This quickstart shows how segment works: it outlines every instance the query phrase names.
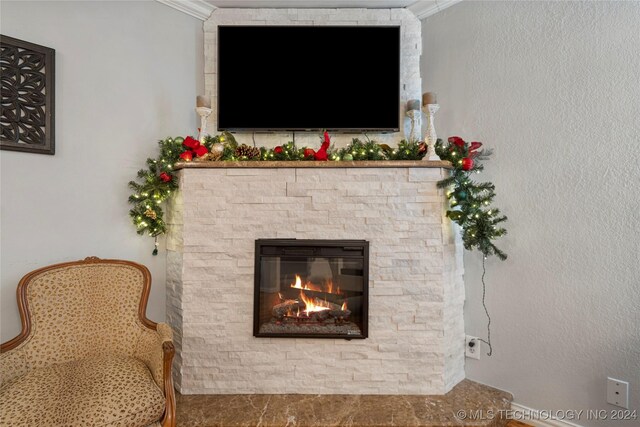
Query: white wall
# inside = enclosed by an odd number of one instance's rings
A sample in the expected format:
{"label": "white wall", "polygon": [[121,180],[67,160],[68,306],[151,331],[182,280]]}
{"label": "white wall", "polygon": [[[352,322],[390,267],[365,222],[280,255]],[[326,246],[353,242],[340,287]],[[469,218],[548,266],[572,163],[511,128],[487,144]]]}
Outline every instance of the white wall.
{"label": "white wall", "polygon": [[197,122],[194,107],[196,94],[203,92],[203,22],[155,2],[62,2],[2,1],[0,26],[2,34],[56,48],[56,155],[52,156],[2,151],[0,156],[1,176],[1,341],[6,341],[18,333],[20,324],[15,299],[15,289],[20,278],[33,269],[53,263],[80,259],[91,255],[132,260],[146,265],[152,272],[153,282],[148,311],[150,319],[163,321],[165,313],[165,259],[163,246],[159,256],[152,257],[153,242],[150,237],[138,237],[128,218],[128,181],[132,179],[147,157],[157,155],[157,139],[197,132]]}
{"label": "white wall", "polygon": [[[516,402],[538,409],[616,408],[605,403],[605,378],[611,376],[631,382],[631,408],[640,409],[640,198],[638,191],[640,176],[638,145],[640,141],[640,2],[463,2],[423,21],[423,51],[422,68],[424,89],[437,92],[442,107],[436,119],[440,136],[459,135],[497,149],[482,178],[496,182],[498,197],[495,203],[509,216],[508,235],[497,243],[511,255],[506,262],[488,261],[488,304],[493,320],[494,357],[465,361],[468,378],[514,392]],[[481,304],[481,259],[476,252],[465,255],[467,301],[465,307],[466,332],[473,335],[486,336],[486,320]],[[581,421],[583,425],[637,425],[638,421],[625,423]]]}

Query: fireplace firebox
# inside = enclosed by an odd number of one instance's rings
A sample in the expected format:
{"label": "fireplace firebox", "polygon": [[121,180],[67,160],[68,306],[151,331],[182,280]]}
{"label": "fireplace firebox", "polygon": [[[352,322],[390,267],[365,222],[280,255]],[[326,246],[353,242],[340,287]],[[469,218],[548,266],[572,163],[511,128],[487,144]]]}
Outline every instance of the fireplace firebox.
{"label": "fireplace firebox", "polygon": [[364,339],[368,336],[368,278],[369,242],[362,240],[308,240],[286,239],[256,239],[255,258],[254,324],[254,336],[259,337]]}

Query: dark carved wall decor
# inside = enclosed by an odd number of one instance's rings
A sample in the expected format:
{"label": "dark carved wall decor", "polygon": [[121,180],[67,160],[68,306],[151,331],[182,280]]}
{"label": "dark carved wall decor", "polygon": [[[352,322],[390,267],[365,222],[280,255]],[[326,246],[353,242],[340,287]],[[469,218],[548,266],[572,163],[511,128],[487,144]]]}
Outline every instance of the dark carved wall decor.
{"label": "dark carved wall decor", "polygon": [[0,34],[1,100],[0,125],[0,149],[47,154],[55,154],[54,133],[54,116],[55,50]]}

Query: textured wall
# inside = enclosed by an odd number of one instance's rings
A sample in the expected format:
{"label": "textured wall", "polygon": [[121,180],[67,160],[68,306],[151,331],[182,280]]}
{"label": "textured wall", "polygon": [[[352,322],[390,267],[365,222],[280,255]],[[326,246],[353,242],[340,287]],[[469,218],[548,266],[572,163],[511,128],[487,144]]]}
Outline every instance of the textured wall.
{"label": "textured wall", "polygon": [[154,156],[157,151],[156,140],[171,135],[179,135],[196,130],[195,95],[203,90],[202,61],[203,43],[202,22],[156,2],[114,2],[2,1],[1,26],[3,34],[56,48],[56,155],[52,156],[4,151],[0,152],[1,180],[1,340],[6,341],[18,333],[20,328],[15,292],[19,279],[33,269],[53,263],[80,259],[92,255],[108,258],[124,258],[142,263],[150,268],[154,279],[148,309],[149,316],[158,322],[164,319],[164,292],[165,265],[164,256],[152,257],[153,240],[137,236],[128,216],[127,182],[134,178],[148,156]]}
{"label": "textured wall", "polygon": [[[206,91],[212,100],[212,105],[217,105],[217,25],[326,25],[369,26],[380,25],[401,27],[401,85],[399,113],[404,124],[404,132],[379,134],[369,133],[370,138],[390,144],[395,144],[409,132],[411,121],[404,115],[406,103],[409,99],[421,99],[420,56],[422,52],[420,22],[413,13],[405,9],[216,9],[204,24],[205,36],[205,62],[204,67]],[[294,138],[291,133],[258,133],[255,137],[257,145],[271,146],[279,145]],[[307,145],[311,147],[319,146],[318,133],[299,132],[295,134],[296,143],[300,146]],[[332,139],[336,146],[346,146],[354,137],[363,135],[345,134],[335,134]],[[236,138],[241,142],[252,144],[252,132],[236,133]],[[217,115],[215,111],[209,118],[208,125],[212,133],[217,130]],[[368,67],[376,62],[374,58],[366,58],[362,64],[363,75],[367,73]],[[374,84],[371,90],[375,90]]]}
{"label": "textured wall", "polygon": [[[477,361],[466,359],[467,377],[513,392],[516,402],[538,409],[616,408],[605,403],[605,380],[608,375],[631,382],[631,408],[640,409],[640,215],[638,143],[640,139],[640,2],[463,2],[423,21],[423,88],[438,92],[441,107],[436,124],[440,135],[456,135],[483,142],[497,150],[483,177],[497,184],[497,204],[509,217],[509,235],[498,242],[510,255],[508,262],[488,261],[488,306],[493,318],[494,356]],[[481,306],[481,258],[475,253],[465,255],[467,297],[465,315],[467,334],[486,335],[486,319]],[[610,426],[613,421],[596,422],[582,419],[579,424]]]}
{"label": "textured wall", "polygon": [[[171,205],[168,268],[167,319],[174,326],[177,350],[176,383],[182,393],[265,393],[442,394],[464,378],[464,342],[462,262],[447,220],[442,215],[443,196],[434,183],[443,177],[443,169],[400,168],[378,169],[187,169],[180,172],[180,197]],[[364,239],[370,242],[369,339],[359,340],[253,338],[254,241],[260,238],[339,239]]]}

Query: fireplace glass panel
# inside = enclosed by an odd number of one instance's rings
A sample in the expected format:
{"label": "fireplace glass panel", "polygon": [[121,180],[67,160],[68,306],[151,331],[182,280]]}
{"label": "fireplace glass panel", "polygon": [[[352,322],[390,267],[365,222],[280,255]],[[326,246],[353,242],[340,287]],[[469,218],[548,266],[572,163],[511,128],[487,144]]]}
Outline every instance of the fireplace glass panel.
{"label": "fireplace glass panel", "polygon": [[357,338],[367,338],[368,278],[368,241],[306,240],[256,240],[256,281],[254,315],[254,335],[258,337],[294,337]]}

